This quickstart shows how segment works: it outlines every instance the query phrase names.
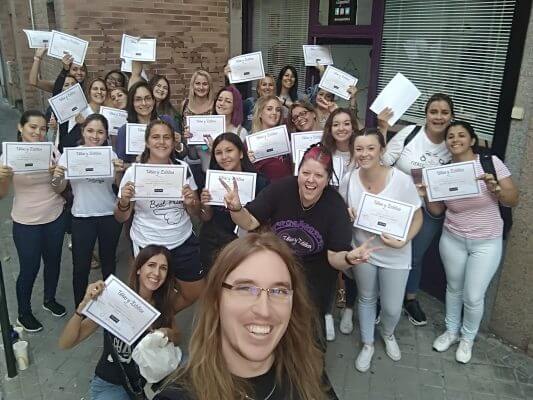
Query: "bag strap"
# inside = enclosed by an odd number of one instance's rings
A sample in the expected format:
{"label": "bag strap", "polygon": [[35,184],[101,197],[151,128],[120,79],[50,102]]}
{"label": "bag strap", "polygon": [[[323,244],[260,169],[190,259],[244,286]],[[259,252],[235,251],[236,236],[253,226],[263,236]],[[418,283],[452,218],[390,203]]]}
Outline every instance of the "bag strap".
{"label": "bag strap", "polygon": [[418,133],[421,130],[422,126],[416,125],[415,127],[408,135],[404,140],[404,148],[411,142]]}
{"label": "bag strap", "polygon": [[480,163],[484,172],[487,173],[492,174],[497,180],[497,176],[496,172],[491,153],[487,151],[483,151],[479,153],[479,157]]}
{"label": "bag strap", "polygon": [[104,329],[104,339],[107,343],[111,350],[111,355],[113,360],[116,365],[117,363],[120,368],[121,373],[124,387],[127,392],[135,396],[139,396],[140,394],[144,394],[141,387],[140,391],[134,389],[126,372],[122,363],[119,359],[119,357],[113,344],[111,339],[111,335],[106,331]]}

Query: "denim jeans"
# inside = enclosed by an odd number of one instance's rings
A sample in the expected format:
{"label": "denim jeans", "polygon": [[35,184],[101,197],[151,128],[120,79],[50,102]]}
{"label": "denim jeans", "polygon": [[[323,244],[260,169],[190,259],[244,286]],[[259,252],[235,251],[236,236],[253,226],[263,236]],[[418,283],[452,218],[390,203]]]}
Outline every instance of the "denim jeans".
{"label": "denim jeans", "polygon": [[95,375],[91,381],[90,386],[91,400],[130,400],[130,398],[123,386],[113,384]]}
{"label": "denim jeans", "polygon": [[77,307],[84,297],[88,282],[93,250],[98,237],[98,246],[102,275],[104,281],[110,274],[114,274],[116,269],[116,250],[123,225],[116,221],[113,215],[108,216],[88,217],[72,217],[72,248],[73,270],[73,285],[75,305]]}
{"label": "denim jeans", "polygon": [[[446,274],[447,283],[446,294],[446,330],[457,335],[460,331],[463,338],[472,340],[476,337],[483,314],[485,293],[499,265],[502,253],[502,245],[503,241],[501,237],[493,239],[466,239],[452,233],[446,229],[443,230],[439,245],[442,260]],[[461,325],[461,313],[464,307],[463,321]]]}
{"label": "denim jeans", "polygon": [[423,213],[423,223],[421,229],[413,239],[412,242],[412,262],[406,289],[406,294],[415,294],[419,291],[422,272],[423,262],[424,256],[431,243],[441,227],[443,222],[444,216],[438,217],[433,216],[422,207]]}
{"label": "denim jeans", "polygon": [[31,313],[31,298],[33,286],[39,271],[42,258],[44,266],[44,302],[55,299],[56,290],[59,278],[62,250],[66,221],[66,213],[65,211],[55,220],[46,224],[30,225],[13,222],[13,238],[19,258],[20,270],[16,284],[16,290],[18,305],[18,315],[26,315]]}

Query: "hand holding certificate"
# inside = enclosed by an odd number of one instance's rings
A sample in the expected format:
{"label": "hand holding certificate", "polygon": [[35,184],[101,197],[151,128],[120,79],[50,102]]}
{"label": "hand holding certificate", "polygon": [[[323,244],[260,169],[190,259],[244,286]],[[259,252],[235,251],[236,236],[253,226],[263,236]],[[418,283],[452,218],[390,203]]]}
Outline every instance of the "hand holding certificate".
{"label": "hand holding certificate", "polygon": [[114,275],[110,275],[105,282],[105,287],[99,296],[95,299],[88,302],[81,312],[83,314],[124,342],[131,346],[139,337],[143,333],[148,330],[160,315],[160,312]]}
{"label": "hand holding certificate", "polygon": [[2,151],[4,158],[4,165],[11,167],[14,173],[26,173],[42,171],[48,171],[49,168],[52,162],[53,144],[50,142],[39,142],[35,143],[29,142],[2,142]]}
{"label": "hand holding certificate", "polygon": [[256,52],[254,53],[250,53],[235,57],[228,61],[228,65],[230,68],[229,80],[231,84],[257,80],[265,77],[263,61],[262,56],[262,52]]}
{"label": "hand holding certificate", "polygon": [[228,187],[232,188],[235,180],[238,188],[238,192],[241,205],[244,205],[251,201],[255,198],[256,179],[257,175],[256,173],[246,172],[239,172],[216,170],[207,170],[206,175],[206,188],[209,192],[211,196],[211,201],[206,204],[221,206],[225,206],[224,197],[227,192],[222,182],[224,182]]}
{"label": "hand holding certificate", "polygon": [[225,115],[213,115],[209,116],[200,115],[196,116],[186,116],[186,122],[192,136],[187,140],[187,144],[192,145],[199,144],[206,145],[206,137],[210,136],[214,140],[219,135],[224,132],[226,128]]}
{"label": "hand holding certificate", "polygon": [[393,113],[392,117],[388,121],[389,125],[393,126],[417,99],[421,94],[414,84],[410,81],[401,73],[397,73],[393,79],[386,86],[374,101],[369,109],[378,114],[387,107],[391,108]]}
{"label": "hand holding certificate", "polygon": [[99,113],[107,119],[109,127],[108,132],[109,135],[118,135],[118,129],[122,126],[127,123],[127,111],[109,107],[101,106]]}
{"label": "hand holding certificate", "polygon": [[69,88],[65,91],[60,93],[53,97],[48,99],[48,101],[56,117],[57,121],[61,124],[76,116],[88,107],[87,101],[79,82]]}
{"label": "hand holding certificate", "polygon": [[152,39],[140,38],[127,35],[123,33],[121,45],[120,58],[127,60],[127,59],[131,60],[144,61],[154,62],[156,59],[156,47],[157,39]]}
{"label": "hand holding certificate", "polygon": [[326,69],[319,84],[319,87],[344,99],[349,100],[351,96],[348,90],[350,86],[356,86],[358,79],[330,65]]}
{"label": "hand holding certificate", "polygon": [[112,178],[114,175],[114,169],[112,161],[112,146],[85,147],[81,146],[79,147],[68,147],[64,148],[64,152],[66,159],[66,168],[65,179],[71,179],[96,178]]}
{"label": "hand holding certificate", "polygon": [[23,29],[24,32],[28,38],[29,48],[48,48],[51,39],[52,33],[53,32],[43,31],[29,30]]}
{"label": "hand holding certificate", "polygon": [[291,134],[291,144],[292,158],[294,163],[296,164],[297,155],[299,150],[306,151],[312,144],[320,143],[322,139],[323,133],[322,131],[310,131],[308,132],[295,132]]}
{"label": "hand holding certificate", "polygon": [[78,65],[83,65],[89,43],[85,40],[60,32],[53,30],[49,44],[48,55],[55,58],[62,59],[65,54],[70,54],[73,58],[73,62]]}
{"label": "hand holding certificate", "polygon": [[126,125],[126,154],[131,155],[137,155],[142,154],[145,148],[145,142],[146,124],[128,123]]}
{"label": "hand holding certificate", "polygon": [[305,66],[316,66],[317,64],[324,65],[332,65],[333,61],[331,52],[331,48],[329,46],[311,45],[303,45],[303,50],[304,56]]}
{"label": "hand holding certificate", "polygon": [[422,169],[423,179],[427,187],[427,194],[429,202],[472,197],[479,196],[481,192],[480,182],[477,178],[476,174],[474,161],[455,163],[441,166],[426,168]]}
{"label": "hand holding certificate", "polygon": [[139,200],[158,199],[179,200],[183,200],[182,191],[186,181],[187,166],[171,164],[166,165],[158,164],[140,164],[136,163],[132,165],[133,171],[133,176],[135,192],[135,196],[131,201]]}
{"label": "hand holding certificate", "polygon": [[379,234],[387,234],[397,239],[404,241],[406,240],[413,217],[416,210],[413,205],[364,192],[361,198],[354,224],[355,227],[371,232]]}
{"label": "hand holding certificate", "polygon": [[246,136],[246,141],[249,152],[253,150],[255,161],[259,161],[268,158],[289,154],[291,150],[290,143],[288,136],[287,130],[285,125],[275,127]]}

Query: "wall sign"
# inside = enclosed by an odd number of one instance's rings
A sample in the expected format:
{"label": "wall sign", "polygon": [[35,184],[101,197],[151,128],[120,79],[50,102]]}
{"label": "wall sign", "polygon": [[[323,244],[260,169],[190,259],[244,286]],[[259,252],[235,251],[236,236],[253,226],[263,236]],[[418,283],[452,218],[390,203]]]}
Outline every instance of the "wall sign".
{"label": "wall sign", "polygon": [[329,5],[329,17],[328,21],[329,25],[355,25],[355,19],[357,7],[357,0],[330,0]]}

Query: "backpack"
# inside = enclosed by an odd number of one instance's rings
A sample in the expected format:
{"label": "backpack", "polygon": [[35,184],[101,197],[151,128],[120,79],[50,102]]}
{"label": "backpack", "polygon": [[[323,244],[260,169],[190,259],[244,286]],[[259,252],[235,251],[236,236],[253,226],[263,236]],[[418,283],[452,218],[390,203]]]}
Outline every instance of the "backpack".
{"label": "backpack", "polygon": [[[511,207],[507,207],[498,202],[500,214],[504,224],[503,229],[503,239],[506,240],[513,224],[512,213]],[[481,151],[479,154],[480,163],[484,172],[494,175],[498,180],[497,176],[492,158],[492,154],[488,151]]]}
{"label": "backpack", "polygon": [[[403,145],[404,148],[411,142],[421,129],[422,127],[418,125],[416,125],[414,129],[406,136],[404,140]],[[387,143],[388,143],[391,139],[396,134],[389,131],[388,130],[386,139]]]}

